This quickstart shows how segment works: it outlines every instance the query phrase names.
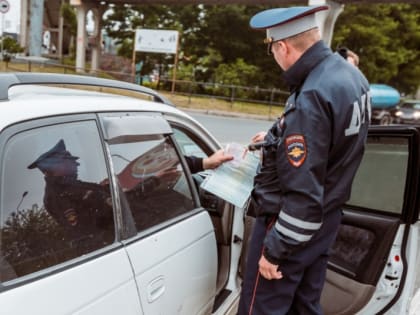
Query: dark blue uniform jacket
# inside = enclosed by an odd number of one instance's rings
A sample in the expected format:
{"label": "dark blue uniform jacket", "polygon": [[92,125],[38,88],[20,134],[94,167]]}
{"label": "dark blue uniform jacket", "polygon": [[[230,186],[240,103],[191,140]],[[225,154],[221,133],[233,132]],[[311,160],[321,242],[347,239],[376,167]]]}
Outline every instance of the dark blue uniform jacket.
{"label": "dark blue uniform jacket", "polygon": [[358,69],[330,50],[323,42],[319,41],[303,54],[301,58],[282,75],[291,87],[291,94],[287,101],[283,114],[268,132],[263,150],[263,158],[261,168],[255,179],[255,185],[252,194],[257,216],[269,216],[278,215],[276,223],[266,236],[264,256],[271,262],[278,263],[310,240],[321,227],[324,215],[330,211],[340,211],[341,206],[349,199],[353,178],[362,158],[370,117],[369,83]]}
{"label": "dark blue uniform jacket", "polygon": [[200,172],[204,170],[202,164],[203,166],[203,158],[192,156],[184,156],[191,173],[194,174]]}

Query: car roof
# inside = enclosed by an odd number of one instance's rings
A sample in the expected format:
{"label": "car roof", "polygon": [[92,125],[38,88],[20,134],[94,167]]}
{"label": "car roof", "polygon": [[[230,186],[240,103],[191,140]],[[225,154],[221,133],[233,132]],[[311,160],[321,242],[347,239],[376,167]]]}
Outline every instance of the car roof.
{"label": "car roof", "polygon": [[[4,90],[0,104],[0,130],[11,124],[21,121],[37,118],[66,114],[117,111],[137,111],[160,112],[172,113],[183,116],[189,116],[177,109],[170,103],[166,104],[159,102],[128,96],[117,95],[108,93],[83,90],[72,88],[55,87],[42,85],[35,85],[29,84],[30,80],[22,85],[15,83],[8,86],[6,100]],[[74,77],[79,78],[80,76],[59,75],[63,82],[73,82],[69,77]],[[149,89],[144,89],[147,93],[151,91],[150,98],[157,99],[160,95]],[[117,87],[121,81],[106,80],[109,88],[114,82]],[[98,86],[102,86],[103,79],[98,79]],[[88,78],[89,81],[96,82],[95,78]],[[139,87],[139,93],[143,92],[143,88]],[[133,87],[132,83],[126,86]],[[0,79],[5,76],[0,75]]]}
{"label": "car roof", "polygon": [[146,87],[135,84],[122,81],[113,80],[87,76],[50,73],[34,73],[0,73],[0,80],[2,83],[0,86],[0,101],[4,101],[8,99],[8,91],[12,86],[30,84],[61,84],[104,87],[116,88],[122,90],[133,91],[151,96],[155,101],[172,105],[172,103],[167,99],[153,90]]}

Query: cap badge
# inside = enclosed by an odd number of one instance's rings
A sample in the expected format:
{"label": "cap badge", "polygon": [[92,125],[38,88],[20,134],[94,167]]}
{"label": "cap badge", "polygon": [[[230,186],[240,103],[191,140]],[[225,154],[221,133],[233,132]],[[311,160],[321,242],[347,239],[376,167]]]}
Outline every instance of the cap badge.
{"label": "cap badge", "polygon": [[264,44],[269,44],[273,42],[273,37],[269,37],[264,39]]}

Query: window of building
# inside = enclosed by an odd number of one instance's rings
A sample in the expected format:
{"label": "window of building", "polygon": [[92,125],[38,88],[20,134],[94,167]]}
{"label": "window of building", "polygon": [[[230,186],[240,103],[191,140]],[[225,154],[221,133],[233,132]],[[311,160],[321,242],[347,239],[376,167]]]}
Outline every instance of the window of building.
{"label": "window of building", "polygon": [[112,202],[106,165],[96,123],[92,121],[84,121],[50,126],[28,130],[17,134],[10,138],[5,147],[1,168],[3,182],[1,184],[0,235],[0,280],[4,282],[56,265],[96,250],[114,242],[115,234]]}

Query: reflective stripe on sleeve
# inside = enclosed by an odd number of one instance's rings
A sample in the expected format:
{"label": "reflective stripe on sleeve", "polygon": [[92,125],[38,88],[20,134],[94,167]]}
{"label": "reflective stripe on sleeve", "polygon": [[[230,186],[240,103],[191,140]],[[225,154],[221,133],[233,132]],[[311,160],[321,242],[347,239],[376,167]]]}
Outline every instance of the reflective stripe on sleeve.
{"label": "reflective stripe on sleeve", "polygon": [[296,218],[289,215],[283,211],[281,211],[279,215],[279,218],[284,221],[291,225],[296,226],[296,227],[308,230],[317,230],[321,227],[322,223],[317,223],[305,221]]}
{"label": "reflective stripe on sleeve", "polygon": [[312,236],[313,235],[307,235],[298,233],[291,230],[281,225],[277,222],[276,221],[275,228],[279,233],[280,233],[286,236],[299,242],[305,242],[310,240]]}

